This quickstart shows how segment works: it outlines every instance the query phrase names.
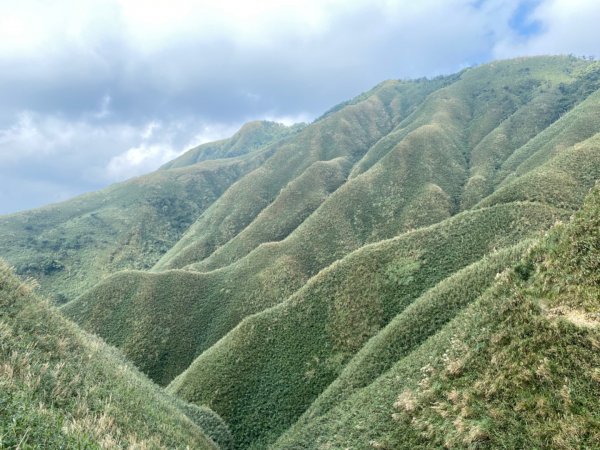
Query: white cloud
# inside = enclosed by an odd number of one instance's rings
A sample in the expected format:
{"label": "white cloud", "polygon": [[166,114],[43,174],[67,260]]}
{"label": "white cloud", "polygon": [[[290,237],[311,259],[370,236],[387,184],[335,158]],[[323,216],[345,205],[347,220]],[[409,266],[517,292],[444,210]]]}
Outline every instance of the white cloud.
{"label": "white cloud", "polygon": [[114,181],[118,181],[149,172],[178,156],[182,152],[175,150],[169,146],[164,144],[144,144],[131,148],[122,154],[111,158],[107,166],[107,176]]}
{"label": "white cloud", "polygon": [[495,48],[494,55],[499,58],[503,58],[522,55],[561,54],[574,54],[578,56],[600,56],[600,42],[598,28],[600,21],[600,2],[596,0],[547,0],[540,3],[530,15],[530,21],[539,23],[542,31],[531,36],[507,36],[498,42]]}
{"label": "white cloud", "polygon": [[309,123],[317,117],[313,115],[306,113],[297,113],[299,114],[283,115],[278,115],[268,114],[263,118],[266,120],[283,124],[283,125],[290,126],[299,123]]}
{"label": "white cloud", "polygon": [[14,123],[0,130],[0,178],[21,173],[23,179],[37,179],[42,183],[44,176],[56,183],[63,179],[66,185],[78,185],[97,188],[108,182],[119,181],[154,170],[195,145],[229,136],[235,132],[238,124],[200,123],[192,118],[178,120],[166,124],[160,121],[150,121],[139,126],[121,123],[107,123],[82,120],[74,121],[55,116],[41,115],[31,112],[23,112],[18,115]]}
{"label": "white cloud", "polygon": [[110,107],[111,99],[110,95],[106,95],[102,97],[99,108],[96,112],[93,113],[93,116],[97,119],[103,119],[109,116],[111,112]]}

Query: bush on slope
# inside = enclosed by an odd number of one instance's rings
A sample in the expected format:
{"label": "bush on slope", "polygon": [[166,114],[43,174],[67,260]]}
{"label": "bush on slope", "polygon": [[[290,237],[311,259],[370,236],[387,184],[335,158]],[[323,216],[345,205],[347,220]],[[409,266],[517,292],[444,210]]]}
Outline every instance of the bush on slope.
{"label": "bush on slope", "polygon": [[[7,448],[184,448],[188,447],[212,449],[217,447],[196,423],[208,422],[205,418],[184,415],[187,405],[168,396],[135,369],[119,353],[96,338],[85,334],[32,292],[32,287],[14,277],[7,265],[0,263],[0,448]],[[220,420],[214,413],[210,413],[212,422]]]}
{"label": "bush on slope", "polygon": [[389,371],[324,414],[305,417],[290,429],[272,448],[372,448],[391,449],[408,448],[596,448],[600,438],[599,376],[600,308],[600,287],[597,276],[600,258],[600,187],[588,197],[584,208],[569,224],[556,226],[513,270],[504,272],[492,287],[455,319],[413,352],[398,360]]}

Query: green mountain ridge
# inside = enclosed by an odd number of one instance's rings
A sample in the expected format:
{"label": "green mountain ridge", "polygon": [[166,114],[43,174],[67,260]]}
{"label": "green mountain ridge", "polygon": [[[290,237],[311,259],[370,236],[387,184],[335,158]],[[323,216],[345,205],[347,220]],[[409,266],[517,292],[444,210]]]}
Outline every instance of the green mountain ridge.
{"label": "green mountain ridge", "polygon": [[159,169],[164,170],[185,167],[202,162],[203,161],[225,159],[244,155],[264,148],[278,141],[286,138],[292,136],[303,128],[306,124],[296,124],[289,127],[279,123],[267,121],[254,121],[247,123],[237,132],[230,138],[214,142],[210,142],[191,149],[176,159],[165,164]]}
{"label": "green mountain ridge", "polygon": [[230,139],[197,146],[156,172],[61,204],[0,218],[0,252],[22,276],[35,276],[64,316],[116,348],[153,381],[166,388],[161,394],[190,417],[204,417],[201,427],[223,447],[246,448],[592,448],[600,434],[598,395],[598,237],[600,156],[600,63],[565,56],[525,58],[491,63],[432,80],[390,81],[335,107],[310,124],[289,127],[264,121],[248,123]]}

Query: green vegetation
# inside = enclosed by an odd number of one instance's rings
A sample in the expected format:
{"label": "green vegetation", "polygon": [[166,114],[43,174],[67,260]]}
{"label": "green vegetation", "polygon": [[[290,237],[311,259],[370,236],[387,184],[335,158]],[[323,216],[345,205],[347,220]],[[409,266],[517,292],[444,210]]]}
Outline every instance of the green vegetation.
{"label": "green vegetation", "polygon": [[[193,422],[221,448],[588,448],[600,438],[598,397],[599,191],[596,187],[582,210],[566,225],[600,177],[600,63],[569,57],[535,57],[496,62],[431,80],[387,81],[333,108],[311,124],[288,127],[268,122],[250,122],[230,139],[199,146],[152,174],[58,205],[0,218],[0,252],[23,275],[35,277],[67,317],[116,348],[165,392],[128,367],[126,379],[139,379],[151,408],[177,411],[169,420]],[[151,428],[165,425],[162,411],[145,428],[123,423],[118,438],[139,430],[153,447]],[[96,342],[45,304],[43,310],[86,342]],[[103,344],[97,344],[114,358],[89,369],[110,368],[123,357]],[[181,431],[176,424],[160,445],[186,445],[172,438]],[[61,404],[52,414],[76,414]],[[79,386],[85,393],[92,383]]]}
{"label": "green vegetation", "polygon": [[[600,186],[589,197],[583,210],[568,225],[558,225],[538,244],[532,247],[514,270],[507,270],[498,275],[495,283],[450,322],[422,344],[394,362],[393,366],[369,384],[337,399],[330,409],[310,410],[277,442],[274,448],[483,448],[596,448],[600,438],[599,381],[600,354],[598,350],[600,339],[598,264],[600,260]],[[523,276],[523,267],[527,267],[528,276]]]}
{"label": "green vegetation", "polygon": [[[519,230],[510,240],[518,241],[526,231],[519,224],[519,218],[512,223],[500,222],[493,225],[495,219],[506,216],[503,210],[482,210],[477,213],[419,231],[363,248],[331,266],[314,277],[300,290],[282,304],[246,319],[223,339],[201,355],[191,366],[170,385],[169,390],[188,401],[209,405],[227,420],[242,449],[253,445],[261,449],[293,423],[326,387],[336,379],[351,357],[359,350],[392,319],[402,317],[402,337],[396,337],[399,346],[405,345],[402,339],[419,342],[450,318],[479,289],[490,283],[495,273],[515,260],[515,251],[498,252],[484,262],[475,264],[453,281],[436,288],[435,294],[423,294],[449,274],[480,257],[498,244],[497,235],[506,228]],[[487,231],[469,246],[460,243],[462,239],[475,234],[472,227],[476,223]],[[384,346],[390,358],[383,363],[397,355],[387,349],[396,342],[388,332]],[[535,216],[528,205],[522,205],[529,219]],[[448,234],[443,239],[439,238],[441,228]],[[554,217],[550,214],[546,223],[551,223]],[[455,292],[457,283],[462,288]]]}
{"label": "green vegetation", "polygon": [[[213,272],[204,273],[176,270],[157,273],[137,272],[122,272],[112,276],[78,299],[66,305],[62,310],[86,329],[101,336],[109,343],[118,347],[144,372],[159,384],[165,385],[186,368],[197,356],[216,342],[248,315],[259,312],[284,300],[303,284],[310,266],[287,255],[280,255],[277,246],[264,246],[233,265]],[[485,253],[514,243],[538,230],[546,228],[566,213],[540,204],[524,203],[507,205],[466,212],[432,227],[412,232],[398,238],[402,249],[402,256],[416,259],[422,267],[414,276],[415,280],[406,286],[399,286],[408,296],[405,302],[442,277],[482,257]],[[389,321],[404,303],[397,303],[402,298],[395,283],[386,285],[395,300],[386,305],[379,320]],[[377,256],[383,265],[391,255],[381,251]],[[368,288],[371,280],[366,274],[357,281]],[[365,247],[363,252],[372,252],[375,248]],[[386,278],[393,278],[386,272]]]}
{"label": "green vegetation", "polygon": [[[226,442],[226,427],[215,414],[171,398],[141,374],[115,350],[96,338],[84,333],[75,325],[63,317],[52,307],[33,293],[35,284],[19,281],[3,261],[0,265],[0,448],[187,448],[218,448],[210,437],[215,430],[215,442]],[[209,425],[205,428],[207,435],[200,426]]]}

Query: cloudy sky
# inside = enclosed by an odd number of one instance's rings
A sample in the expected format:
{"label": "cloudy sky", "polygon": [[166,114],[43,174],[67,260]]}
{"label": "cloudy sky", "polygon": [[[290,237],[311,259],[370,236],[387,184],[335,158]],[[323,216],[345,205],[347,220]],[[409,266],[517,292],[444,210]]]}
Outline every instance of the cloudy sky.
{"label": "cloudy sky", "polygon": [[0,0],[0,215],[54,202],[153,170],[195,144],[231,135],[245,120],[268,119],[284,122],[310,121],[330,107],[361,92],[385,79],[433,76],[499,58],[533,54],[600,55],[600,0],[257,0],[148,0]]}

